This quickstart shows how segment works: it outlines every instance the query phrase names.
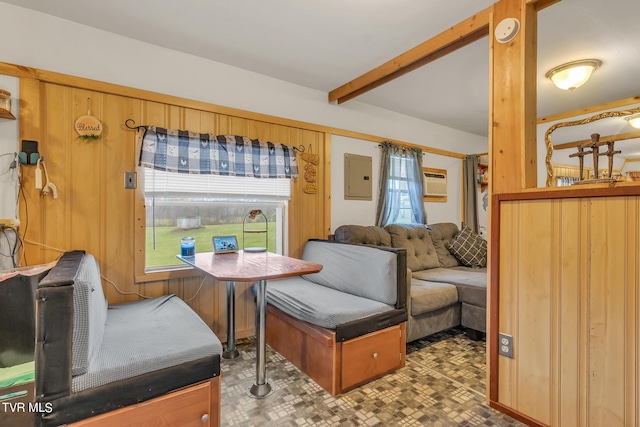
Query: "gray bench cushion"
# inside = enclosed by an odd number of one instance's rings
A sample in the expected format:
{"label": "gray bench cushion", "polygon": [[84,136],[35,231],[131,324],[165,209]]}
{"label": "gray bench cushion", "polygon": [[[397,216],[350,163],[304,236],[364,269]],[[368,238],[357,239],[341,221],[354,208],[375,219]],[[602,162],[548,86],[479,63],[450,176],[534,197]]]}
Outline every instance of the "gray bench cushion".
{"label": "gray bench cushion", "polygon": [[[394,310],[394,307],[380,302],[336,290],[332,288],[312,283],[300,277],[294,277],[270,282],[267,286],[267,297],[268,303],[294,318],[329,329],[335,329],[339,325],[364,318],[372,315]],[[344,245],[326,245],[331,247]]]}
{"label": "gray bench cushion", "polygon": [[323,269],[318,273],[303,276],[305,280],[357,296],[374,300],[384,304],[391,305],[396,304],[398,293],[397,285],[398,277],[397,257],[395,253],[366,246],[331,243],[319,241],[308,241],[304,249],[302,259],[308,261],[323,264]]}
{"label": "gray bench cushion", "polygon": [[107,311],[107,302],[103,292],[99,267],[94,257],[90,254],[85,254],[80,264],[74,281],[73,294],[74,315],[73,336],[73,356],[72,375],[79,375],[87,372],[102,343]]}
{"label": "gray bench cushion", "polygon": [[452,284],[457,287],[459,301],[462,302],[482,307],[486,307],[487,291],[487,276],[486,269],[476,269],[456,267],[452,268],[437,268],[426,270],[412,272],[412,277],[417,279],[434,282],[439,282]]}
{"label": "gray bench cushion", "polygon": [[449,306],[458,303],[458,294],[456,286],[446,283],[431,282],[413,279],[411,285],[411,314],[415,316]]}
{"label": "gray bench cushion", "polygon": [[222,346],[219,340],[208,327],[186,303],[174,295],[170,295],[156,298],[111,306],[108,310],[104,337],[98,353],[92,362],[87,373],[72,377],[72,389],[76,392],[122,380],[209,356],[222,353]]}

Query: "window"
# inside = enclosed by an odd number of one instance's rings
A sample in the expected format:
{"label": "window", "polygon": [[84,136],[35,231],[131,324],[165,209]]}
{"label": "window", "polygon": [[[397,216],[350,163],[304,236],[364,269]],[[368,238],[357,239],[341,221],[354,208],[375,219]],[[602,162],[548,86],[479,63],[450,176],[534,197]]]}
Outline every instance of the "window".
{"label": "window", "polygon": [[389,178],[389,190],[396,193],[399,198],[398,210],[397,211],[396,216],[393,222],[396,223],[408,224],[412,223],[412,210],[408,190],[407,168],[412,159],[398,156],[392,156],[392,163],[391,172]]}
{"label": "window", "polygon": [[561,186],[569,186],[579,181],[579,177],[561,176],[557,176],[556,179],[556,186],[560,187]]}
{"label": "window", "polygon": [[250,210],[261,209],[267,218],[268,251],[282,254],[286,252],[286,228],[287,204],[290,197],[291,180],[286,178],[268,179],[214,175],[207,175],[166,172],[144,167],[144,188],[146,219],[145,272],[150,272],[185,267],[175,256],[180,250],[181,237],[192,236],[196,239],[196,252],[212,252],[212,235],[236,235],[240,248],[252,246],[265,246],[265,234],[247,234],[243,240],[243,221]]}
{"label": "window", "polygon": [[426,213],[424,207],[422,164],[422,150],[416,147],[404,147],[389,142],[385,142],[380,145],[382,150],[381,157],[380,189],[376,214],[376,225],[383,227],[388,224],[397,223],[405,223],[422,224],[426,223]]}

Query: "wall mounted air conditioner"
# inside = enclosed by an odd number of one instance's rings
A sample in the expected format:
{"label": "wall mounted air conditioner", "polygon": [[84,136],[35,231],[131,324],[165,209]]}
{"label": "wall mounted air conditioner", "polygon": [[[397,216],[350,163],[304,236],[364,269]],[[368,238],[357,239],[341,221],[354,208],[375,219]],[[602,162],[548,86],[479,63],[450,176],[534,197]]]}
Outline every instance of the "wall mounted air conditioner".
{"label": "wall mounted air conditioner", "polygon": [[423,188],[424,196],[441,197],[447,196],[447,181],[446,174],[440,173],[427,172],[423,172],[424,179],[423,184]]}

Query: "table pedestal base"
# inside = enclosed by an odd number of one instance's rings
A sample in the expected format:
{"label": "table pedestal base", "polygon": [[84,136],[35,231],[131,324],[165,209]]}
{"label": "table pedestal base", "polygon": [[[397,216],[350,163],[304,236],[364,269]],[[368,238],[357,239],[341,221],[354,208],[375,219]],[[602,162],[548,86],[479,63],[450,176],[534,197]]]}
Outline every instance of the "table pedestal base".
{"label": "table pedestal base", "polygon": [[227,345],[222,354],[222,359],[234,359],[239,357],[239,352],[235,346],[235,281],[227,281],[227,290],[226,294],[227,298]]}
{"label": "table pedestal base", "polygon": [[216,281],[227,280],[227,344],[223,354],[223,358],[230,359],[238,357],[239,353],[235,346],[235,332],[234,328],[235,306],[235,280],[246,282],[256,280],[256,376],[253,385],[247,390],[247,394],[254,398],[264,398],[272,394],[273,388],[266,379],[266,346],[265,339],[266,307],[267,303],[266,296],[267,279],[273,279],[290,277],[316,273],[322,269],[322,265],[267,252],[253,253],[242,251],[236,253],[222,254],[218,255],[210,252],[198,253],[191,257],[184,257],[177,255],[178,259],[213,277]]}
{"label": "table pedestal base", "polygon": [[251,397],[258,398],[264,398],[270,395],[274,391],[266,378],[266,342],[265,338],[266,322],[266,292],[267,280],[261,279],[256,282],[256,348],[256,380],[246,393]]}
{"label": "table pedestal base", "polygon": [[273,394],[274,390],[275,389],[267,382],[260,385],[254,384],[247,389],[247,395],[252,398],[261,399],[265,398]]}
{"label": "table pedestal base", "polygon": [[229,350],[224,350],[222,356],[223,359],[237,359],[235,358],[239,357],[239,351],[236,349],[235,349],[231,351]]}

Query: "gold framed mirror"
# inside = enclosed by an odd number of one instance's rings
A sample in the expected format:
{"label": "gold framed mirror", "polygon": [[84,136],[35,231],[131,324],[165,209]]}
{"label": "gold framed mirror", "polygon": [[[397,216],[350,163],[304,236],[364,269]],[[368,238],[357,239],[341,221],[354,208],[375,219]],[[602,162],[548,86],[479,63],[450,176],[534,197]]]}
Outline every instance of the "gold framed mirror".
{"label": "gold framed mirror", "polygon": [[[546,157],[546,187],[557,185],[557,174],[554,170],[554,163],[552,159],[554,151],[561,149],[572,149],[572,153],[567,157],[577,157],[579,167],[567,166],[575,172],[564,178],[568,178],[563,185],[569,185],[578,181],[583,183],[610,182],[617,180],[616,175],[621,175],[624,167],[616,169],[616,174],[612,173],[613,156],[619,151],[623,151],[623,166],[628,160],[640,162],[640,132],[632,128],[626,120],[622,121],[612,122],[606,126],[586,126],[579,138],[575,137],[576,133],[569,134],[563,138],[565,142],[553,144],[551,134],[558,129],[582,125],[588,125],[604,119],[628,117],[640,113],[640,106],[629,108],[625,106],[615,110],[604,111],[587,117],[580,116],[574,120],[558,122],[550,126],[545,133]],[[608,176],[602,176],[606,175],[599,166],[598,156],[608,156]],[[617,145],[614,151],[614,142],[623,142],[629,141],[624,150],[618,150],[621,144]],[[598,146],[604,146],[608,151],[599,152]],[[587,179],[583,177],[583,171],[587,171]],[[590,169],[588,158],[593,158]],[[593,173],[593,178],[588,177]],[[590,147],[591,151],[586,150]]]}

